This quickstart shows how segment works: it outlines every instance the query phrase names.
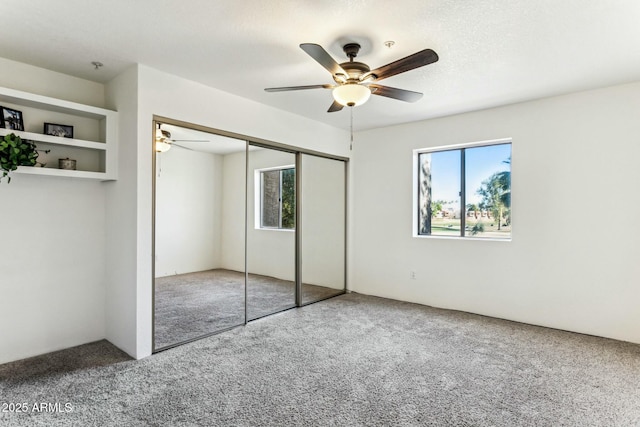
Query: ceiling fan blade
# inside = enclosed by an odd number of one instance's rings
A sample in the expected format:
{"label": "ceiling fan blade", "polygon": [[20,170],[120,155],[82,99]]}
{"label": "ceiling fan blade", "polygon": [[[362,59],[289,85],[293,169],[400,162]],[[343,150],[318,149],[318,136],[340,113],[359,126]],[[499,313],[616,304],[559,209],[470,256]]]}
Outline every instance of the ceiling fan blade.
{"label": "ceiling fan blade", "polygon": [[210,140],[200,140],[182,139],[173,139],[170,141],[175,142],[210,142]]}
{"label": "ceiling fan blade", "polygon": [[376,81],[380,80],[408,71],[436,62],[439,58],[435,51],[430,49],[426,49],[383,66],[371,71],[362,77],[365,77],[372,74],[376,76]]}
{"label": "ceiling fan blade", "polygon": [[323,85],[311,85],[303,86],[285,87],[267,88],[263,89],[267,92],[293,91],[296,90],[317,89],[321,88],[330,89],[334,87],[334,86],[329,84],[325,84]]}
{"label": "ceiling fan blade", "polygon": [[343,105],[339,103],[336,101],[335,100],[327,111],[328,112],[334,112],[339,111],[343,109]]}
{"label": "ceiling fan blade", "polygon": [[317,44],[308,43],[304,43],[299,45],[303,50],[333,75],[341,74],[348,77],[348,73],[328,54],[324,48]]}
{"label": "ceiling fan blade", "polygon": [[173,146],[183,149],[191,151],[196,151],[191,148],[181,145],[173,143],[170,145]]}
{"label": "ceiling fan blade", "polygon": [[374,84],[370,84],[369,87],[372,91],[372,94],[391,98],[408,102],[415,102],[422,98],[423,94],[421,93],[412,91]]}

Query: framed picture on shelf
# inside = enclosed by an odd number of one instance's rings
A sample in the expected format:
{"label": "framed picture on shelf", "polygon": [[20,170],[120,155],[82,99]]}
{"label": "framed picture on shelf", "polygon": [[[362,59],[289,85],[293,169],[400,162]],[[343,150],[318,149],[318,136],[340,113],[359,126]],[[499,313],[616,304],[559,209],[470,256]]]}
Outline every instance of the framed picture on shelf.
{"label": "framed picture on shelf", "polygon": [[73,126],[58,124],[48,123],[44,123],[44,134],[49,135],[62,137],[69,138],[73,138]]}
{"label": "framed picture on shelf", "polygon": [[20,111],[5,107],[0,107],[0,115],[2,120],[0,124],[3,128],[11,129],[13,130],[24,131],[24,126],[22,112]]}

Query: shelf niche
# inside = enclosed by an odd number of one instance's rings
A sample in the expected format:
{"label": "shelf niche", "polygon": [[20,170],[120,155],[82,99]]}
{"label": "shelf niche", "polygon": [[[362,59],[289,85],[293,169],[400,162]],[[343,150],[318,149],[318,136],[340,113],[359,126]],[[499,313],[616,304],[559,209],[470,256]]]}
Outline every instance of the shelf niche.
{"label": "shelf niche", "polygon": [[[25,131],[0,128],[0,137],[14,132],[20,138],[33,141],[39,150],[50,150],[49,154],[41,151],[37,162],[45,163],[45,167],[20,167],[14,173],[102,180],[117,180],[117,112],[101,108],[0,87],[0,106],[22,111]],[[44,134],[44,123],[53,123],[74,126],[74,138],[66,138]],[[76,170],[58,169],[58,159],[70,158],[76,160]]]}

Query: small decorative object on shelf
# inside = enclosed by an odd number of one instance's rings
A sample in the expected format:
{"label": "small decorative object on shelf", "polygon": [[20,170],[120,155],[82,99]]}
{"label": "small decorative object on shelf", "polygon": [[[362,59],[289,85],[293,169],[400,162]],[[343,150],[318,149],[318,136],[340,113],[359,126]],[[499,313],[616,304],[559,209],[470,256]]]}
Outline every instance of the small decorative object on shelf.
{"label": "small decorative object on shelf", "polygon": [[20,111],[5,107],[0,107],[0,127],[11,129],[13,130],[24,131],[24,124],[23,119],[22,112]]}
{"label": "small decorative object on shelf", "polygon": [[67,158],[63,159],[59,159],[59,169],[70,170],[76,170],[76,160]]}
{"label": "small decorative object on shelf", "polygon": [[62,137],[69,138],[73,138],[73,126],[58,124],[48,123],[44,123],[44,134],[49,135]]}
{"label": "small decorative object on shelf", "polygon": [[2,173],[0,180],[6,176],[9,184],[11,180],[10,172],[14,171],[20,166],[34,166],[37,162],[38,152],[34,143],[28,140],[24,140],[12,133],[0,138],[0,169]]}

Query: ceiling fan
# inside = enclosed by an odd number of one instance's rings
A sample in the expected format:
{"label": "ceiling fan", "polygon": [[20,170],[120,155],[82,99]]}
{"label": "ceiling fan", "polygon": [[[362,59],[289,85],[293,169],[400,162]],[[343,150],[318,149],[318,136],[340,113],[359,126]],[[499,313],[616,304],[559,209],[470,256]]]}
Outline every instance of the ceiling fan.
{"label": "ceiling fan", "polygon": [[430,64],[439,60],[438,55],[431,48],[423,50],[373,70],[365,63],[354,61],[361,47],[358,43],[348,43],[342,47],[350,61],[338,64],[328,53],[324,48],[317,44],[304,43],[299,46],[309,55],[331,73],[336,84],[328,84],[270,88],[265,88],[266,92],[275,92],[314,89],[332,89],[334,101],[327,112],[333,112],[341,110],[345,106],[356,106],[365,103],[372,94],[409,102],[415,102],[422,97],[422,93],[380,85],[376,83],[386,78]]}
{"label": "ceiling fan", "polygon": [[155,148],[156,152],[165,152],[169,150],[173,146],[174,146],[193,151],[193,149],[176,143],[177,142],[211,142],[207,140],[196,140],[174,139],[171,138],[171,133],[166,130],[161,128],[162,123],[158,123],[157,126],[155,136]]}

